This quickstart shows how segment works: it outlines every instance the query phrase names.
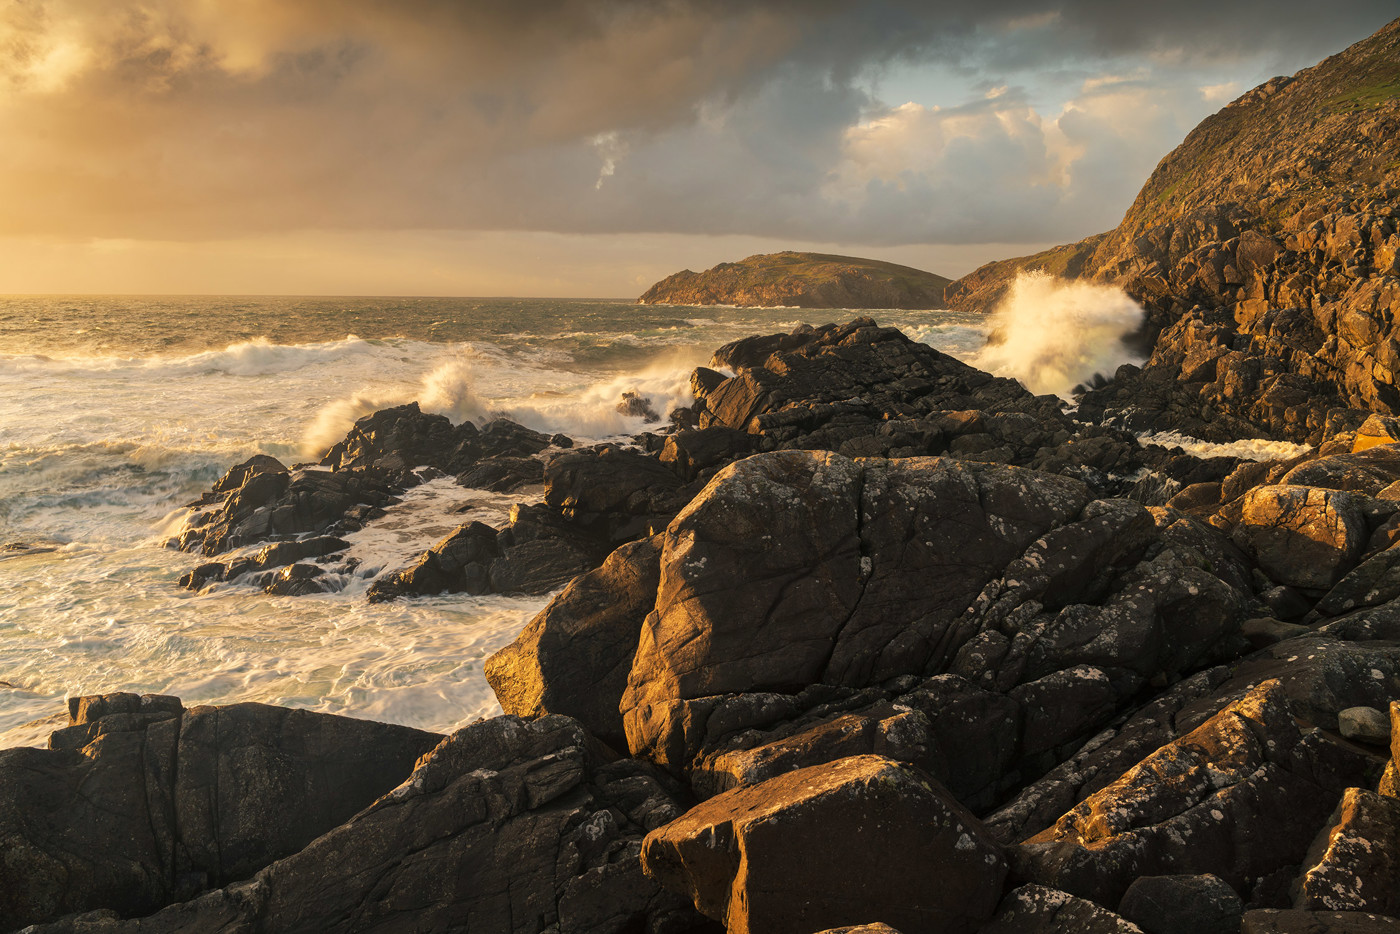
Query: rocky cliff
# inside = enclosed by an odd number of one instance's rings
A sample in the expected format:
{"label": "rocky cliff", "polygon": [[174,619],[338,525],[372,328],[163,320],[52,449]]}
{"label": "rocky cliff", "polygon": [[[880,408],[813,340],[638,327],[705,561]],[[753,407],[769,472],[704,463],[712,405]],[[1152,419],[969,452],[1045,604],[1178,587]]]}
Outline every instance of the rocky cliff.
{"label": "rocky cliff", "polygon": [[1142,372],[1126,371],[1115,387],[1092,398],[1086,414],[1121,419],[1136,427],[1172,426],[1220,438],[1252,433],[1303,440],[1323,438],[1329,419],[1354,426],[1369,412],[1400,412],[1395,322],[1400,303],[1400,52],[1399,20],[1367,39],[1297,75],[1271,79],[1203,122],[1159,164],[1117,229],[1068,246],[983,267],[948,288],[954,307],[988,308],[1019,270],[1039,268],[1061,275],[1118,284],[1147,307],[1149,336],[1156,336],[1156,351]]}
{"label": "rocky cliff", "polygon": [[814,308],[943,308],[943,291],[950,281],[941,276],[897,264],[845,256],[784,251],[751,256],[737,263],[722,263],[700,274],[686,269],[655,284],[637,300],[642,304],[725,305],[774,307],[791,306]]}

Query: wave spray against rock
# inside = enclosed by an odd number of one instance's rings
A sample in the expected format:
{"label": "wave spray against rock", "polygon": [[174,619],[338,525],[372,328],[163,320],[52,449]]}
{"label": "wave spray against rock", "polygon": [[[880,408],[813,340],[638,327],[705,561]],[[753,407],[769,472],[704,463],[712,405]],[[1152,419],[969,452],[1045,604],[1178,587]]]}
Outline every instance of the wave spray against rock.
{"label": "wave spray against rock", "polygon": [[1145,311],[1118,287],[1057,278],[1041,271],[1020,273],[992,316],[989,343],[969,362],[996,375],[1014,377],[1035,394],[1053,393],[1069,400],[1075,387],[1100,374],[1110,377],[1122,363],[1141,363],[1144,359],[1124,342],[1143,322]]}

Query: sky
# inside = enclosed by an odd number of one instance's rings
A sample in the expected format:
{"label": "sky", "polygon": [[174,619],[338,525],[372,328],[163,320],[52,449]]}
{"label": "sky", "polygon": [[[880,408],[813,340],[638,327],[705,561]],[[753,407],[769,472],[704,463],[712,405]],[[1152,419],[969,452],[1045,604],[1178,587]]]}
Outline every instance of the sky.
{"label": "sky", "polygon": [[787,248],[877,257],[959,277],[983,262],[1031,252],[1114,227],[1157,162],[1202,118],[1268,77],[1296,72],[1370,34],[1399,13],[1394,0],[1219,0],[1137,4],[1098,0],[287,0],[0,0],[0,292],[381,294],[633,297],[670,272]]}

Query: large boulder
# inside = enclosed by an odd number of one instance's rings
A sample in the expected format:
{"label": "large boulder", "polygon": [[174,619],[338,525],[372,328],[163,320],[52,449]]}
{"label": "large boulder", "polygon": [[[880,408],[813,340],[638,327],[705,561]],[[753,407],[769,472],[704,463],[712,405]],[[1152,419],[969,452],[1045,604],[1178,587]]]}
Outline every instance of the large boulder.
{"label": "large boulder", "polygon": [[686,894],[703,914],[724,922],[730,934],[805,934],[830,927],[861,924],[876,916],[906,934],[973,932],[991,916],[999,900],[1006,867],[998,847],[988,839],[978,823],[948,793],[915,769],[877,756],[860,756],[780,775],[760,785],[720,794],[648,835],[641,855],[646,872],[672,891]]}
{"label": "large boulder", "polygon": [[77,699],[70,706],[70,725],[52,734],[50,751],[27,748],[0,751],[0,838],[4,845],[5,884],[0,887],[0,929],[8,929],[102,906],[128,915],[143,914],[204,889],[244,878],[276,859],[295,852],[400,783],[441,736],[404,727],[256,704],[184,709],[175,698],[118,694]]}
{"label": "large boulder", "polygon": [[1366,522],[1354,497],[1346,492],[1306,486],[1273,485],[1255,488],[1245,495],[1240,522],[1234,533],[1235,541],[1254,557],[1263,571],[1279,584],[1310,588],[1331,588],[1355,565],[1368,536]]}
{"label": "large boulder", "polygon": [[527,718],[555,712],[575,717],[599,738],[618,748],[626,748],[625,733],[617,702],[625,688],[645,617],[654,608],[660,573],[660,536],[621,546],[598,568],[576,578],[524,628],[512,643],[486,659],[485,674],[505,712]]}
{"label": "large boulder", "polygon": [[665,531],[657,608],[647,619],[622,705],[631,749],[677,764],[686,758],[686,730],[703,729],[703,703],[693,711],[691,701],[731,692],[792,689],[816,682],[858,686],[922,670],[954,635],[948,630],[987,581],[1044,531],[1076,514],[1088,498],[1083,486],[1067,479],[940,459],[856,462],[835,455],[810,452],[780,452],[748,458],[723,470]]}

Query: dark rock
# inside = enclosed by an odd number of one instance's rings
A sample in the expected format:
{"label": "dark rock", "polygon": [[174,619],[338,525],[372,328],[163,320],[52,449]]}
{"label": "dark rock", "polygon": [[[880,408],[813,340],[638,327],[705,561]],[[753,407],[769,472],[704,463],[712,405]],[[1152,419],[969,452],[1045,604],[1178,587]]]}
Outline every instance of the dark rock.
{"label": "dark rock", "polygon": [[688,497],[681,493],[681,479],[657,459],[636,450],[612,445],[604,445],[570,452],[554,458],[546,468],[545,503],[579,528],[592,530],[613,545],[657,533],[684,505]]}
{"label": "dark rock", "polygon": [[1400,919],[1363,912],[1262,909],[1244,913],[1239,934],[1395,934],[1400,931]]}
{"label": "dark rock", "polygon": [[0,886],[0,928],[7,930],[77,911],[108,907],[128,916],[143,914],[209,887],[245,877],[278,858],[293,853],[398,784],[441,737],[408,728],[256,704],[182,709],[175,698],[118,694],[70,701],[70,726],[53,734],[50,751],[25,748],[0,751],[0,838],[5,839],[5,885]]}
{"label": "dark rock", "polygon": [[420,557],[410,568],[377,578],[371,586],[368,595],[370,602],[383,602],[400,596],[453,592],[483,594],[491,592],[490,566],[500,555],[496,529],[479,522],[472,522],[459,528]]}
{"label": "dark rock", "polygon": [[[1056,824],[1011,851],[1016,875],[1105,904],[1118,904],[1134,879],[1147,875],[1213,873],[1238,891],[1248,891],[1258,881],[1298,863],[1344,787],[1362,776],[1366,763],[1314,732],[1303,737],[1292,718],[1282,684],[1268,681],[1182,738],[1163,747],[1065,814]],[[1277,814],[1289,814],[1286,822],[1269,818]]]}
{"label": "dark rock", "polygon": [[654,607],[660,572],[660,542],[655,538],[621,546],[598,568],[576,578],[510,644],[487,659],[484,672],[505,712],[527,718],[555,712],[576,718],[595,735],[616,748],[626,749],[626,741],[617,701],[622,695],[645,617]]}
{"label": "dark rock", "polygon": [[1239,929],[1245,905],[1235,890],[1213,874],[1192,875],[1145,876],[1137,879],[1129,886],[1118,909],[1123,917],[1139,926],[1147,934],[1235,934]]}
{"label": "dark rock", "polygon": [[1142,934],[1141,930],[1121,917],[1092,902],[1048,887],[1033,884],[1019,887],[1006,896],[990,923],[979,930],[978,934],[1059,934],[1064,931],[1079,934]]}
{"label": "dark rock", "polygon": [[[998,847],[985,837],[977,821],[931,780],[909,767],[875,756],[861,756],[777,776],[758,786],[733,790],[707,801],[647,836],[641,855],[646,871],[670,890],[687,895],[704,915],[723,920],[731,933],[802,934],[834,926],[862,924],[875,914],[908,934],[974,931],[991,916],[1000,895],[1006,868]],[[841,858],[813,858],[838,853]]]}
{"label": "dark rock", "polygon": [[313,593],[326,592],[329,588],[318,579],[324,574],[323,569],[313,565],[298,563],[282,568],[264,588],[264,592],[270,595],[285,596],[298,596]]}
{"label": "dark rock", "polygon": [[1296,908],[1309,910],[1362,911],[1394,916],[1400,913],[1400,800],[1358,788],[1348,788],[1328,823],[1318,835],[1303,864],[1304,870],[1297,880]]}
{"label": "dark rock", "polygon": [[660,416],[652,406],[651,399],[633,390],[625,390],[622,395],[616,407],[616,411],[624,416],[640,418],[646,423],[652,423],[660,421]]}
{"label": "dark rock", "polygon": [[174,934],[178,931],[313,931],[335,934],[371,930],[455,930],[508,931],[520,934],[614,934],[649,930],[700,933],[703,923],[682,900],[663,892],[642,873],[639,856],[642,834],[681,813],[671,795],[643,765],[625,762],[604,765],[588,750],[589,738],[574,721],[551,715],[530,723],[508,716],[480,722],[452,734],[421,759],[403,783],[293,855],[277,861],[249,879],[138,921],[122,922],[108,915],[73,919],[50,928],[43,934]]}

